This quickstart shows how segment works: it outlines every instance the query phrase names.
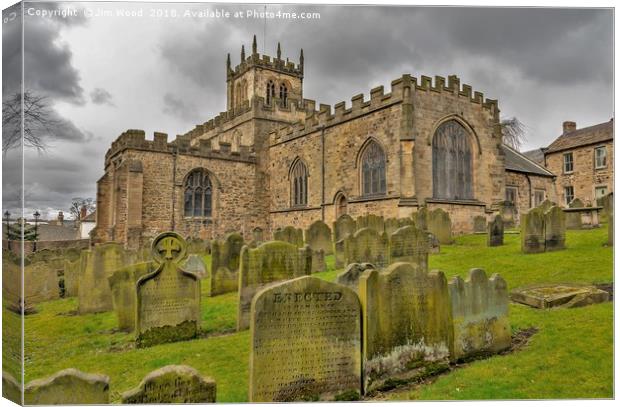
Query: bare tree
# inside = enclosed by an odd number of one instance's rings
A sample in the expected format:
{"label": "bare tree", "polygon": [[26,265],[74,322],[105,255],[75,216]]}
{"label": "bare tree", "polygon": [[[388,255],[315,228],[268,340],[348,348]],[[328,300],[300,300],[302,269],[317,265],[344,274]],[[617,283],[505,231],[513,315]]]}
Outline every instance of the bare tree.
{"label": "bare tree", "polygon": [[18,92],[3,101],[2,108],[3,152],[5,153],[10,149],[20,145],[22,134],[22,98],[23,100],[23,133],[25,146],[33,147],[40,151],[45,150],[47,146],[43,138],[46,134],[53,134],[53,128],[59,123],[52,116],[47,97],[38,95],[31,91],[25,91],[24,93]]}
{"label": "bare tree", "polygon": [[95,210],[96,206],[96,203],[93,198],[85,198],[77,197],[72,199],[71,205],[69,209],[70,214],[72,215],[74,220],[81,220],[81,211],[84,206],[86,209],[86,213],[88,214]]}
{"label": "bare tree", "polygon": [[503,143],[519,151],[521,147],[526,140],[525,133],[525,126],[516,116],[511,118],[502,120],[500,124],[502,132],[502,139]]}

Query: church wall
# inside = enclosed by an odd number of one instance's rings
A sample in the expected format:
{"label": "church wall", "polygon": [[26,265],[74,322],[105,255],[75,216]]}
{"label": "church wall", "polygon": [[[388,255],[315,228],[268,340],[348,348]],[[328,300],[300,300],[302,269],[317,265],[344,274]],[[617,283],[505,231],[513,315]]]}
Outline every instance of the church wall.
{"label": "church wall", "polygon": [[553,178],[534,175],[511,171],[505,171],[505,183],[507,188],[517,188],[517,201],[516,205],[518,214],[517,219],[521,214],[525,213],[535,206],[535,200],[534,196],[536,190],[545,191],[545,197],[553,202],[558,202]]}

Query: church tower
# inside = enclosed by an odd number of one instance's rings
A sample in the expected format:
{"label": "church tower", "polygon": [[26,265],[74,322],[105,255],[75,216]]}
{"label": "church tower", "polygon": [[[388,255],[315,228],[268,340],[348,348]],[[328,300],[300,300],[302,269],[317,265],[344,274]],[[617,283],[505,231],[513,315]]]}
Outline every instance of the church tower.
{"label": "church tower", "polygon": [[303,49],[301,50],[298,64],[282,58],[281,46],[278,42],[276,58],[265,55],[258,55],[256,38],[254,34],[251,53],[248,57],[243,44],[241,50],[241,62],[236,67],[232,67],[230,54],[228,54],[226,63],[227,79],[227,110],[240,108],[249,103],[255,96],[262,97],[265,105],[287,108],[292,101],[303,101],[303,74],[304,64]]}

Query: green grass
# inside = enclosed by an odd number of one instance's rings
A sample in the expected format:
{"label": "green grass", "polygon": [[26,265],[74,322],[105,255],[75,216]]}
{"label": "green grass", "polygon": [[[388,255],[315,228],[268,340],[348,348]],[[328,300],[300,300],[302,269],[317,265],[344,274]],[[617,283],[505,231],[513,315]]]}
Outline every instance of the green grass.
{"label": "green grass", "polygon": [[[187,364],[217,381],[217,399],[221,402],[247,402],[249,349],[250,345],[249,331],[236,333],[237,293],[232,293],[211,298],[202,296],[202,322],[203,338],[140,349],[133,348],[133,335],[117,331],[115,315],[111,312],[82,316],[76,315],[77,300],[73,298],[38,304],[38,313],[26,317],[26,381],[47,376],[61,369],[72,367],[88,372],[110,375],[111,401],[120,402],[120,393],[136,386],[146,374],[155,369],[170,364]],[[390,393],[395,399],[450,399],[612,397],[613,308],[611,302],[579,309],[542,311],[511,304],[511,323],[514,330],[534,326],[540,329],[526,348],[514,353],[475,362],[439,378],[433,383],[417,389]],[[597,230],[568,232],[567,241],[568,249],[560,252],[526,255],[520,253],[518,235],[506,235],[506,246],[487,249],[484,235],[458,237],[454,246],[443,246],[440,254],[431,256],[430,268],[443,270],[449,277],[456,275],[466,276],[470,267],[482,267],[489,274],[500,273],[508,282],[510,288],[542,282],[612,282],[612,249],[602,246],[606,239],[606,227]],[[333,282],[339,270],[333,270],[333,256],[328,256],[327,261],[329,271],[313,275]],[[12,373],[16,368],[10,360],[2,366]]]}

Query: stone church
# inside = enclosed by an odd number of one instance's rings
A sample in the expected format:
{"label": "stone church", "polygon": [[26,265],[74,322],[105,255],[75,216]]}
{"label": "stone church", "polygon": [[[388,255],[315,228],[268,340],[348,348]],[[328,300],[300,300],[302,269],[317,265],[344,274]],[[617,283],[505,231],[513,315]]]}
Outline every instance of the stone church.
{"label": "stone church", "polygon": [[[393,81],[388,92],[382,86],[371,89],[369,99],[360,94],[353,96],[349,105],[341,102],[332,107],[303,97],[304,57],[302,49],[297,64],[283,58],[278,43],[276,58],[258,54],[255,37],[248,56],[242,46],[240,64],[232,67],[229,53],[226,63],[227,110],[170,142],[166,134],[156,132],[151,140],[140,130],[127,130],[113,142],[105,157],[105,173],[97,182],[97,224],[92,234],[94,242],[119,241],[131,247],[141,245],[163,230],[174,230],[187,236],[215,238],[232,231],[241,232],[247,240],[260,233],[267,239],[276,228],[288,225],[304,228],[319,218],[329,224],[345,212],[354,217],[368,213],[392,217],[407,217],[424,204],[430,209],[440,208],[450,212],[455,233],[473,231],[473,218],[480,215],[489,217],[500,210],[506,201],[506,181],[535,185],[545,195],[554,194],[552,173],[502,143],[498,104],[460,81],[456,76],[415,78],[407,74]],[[519,212],[536,204],[531,194],[517,203]]]}

